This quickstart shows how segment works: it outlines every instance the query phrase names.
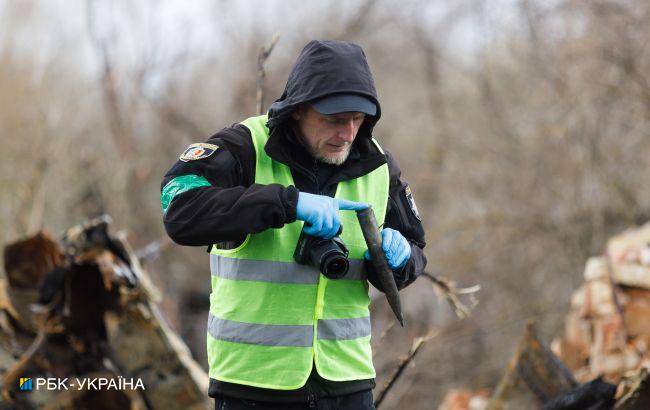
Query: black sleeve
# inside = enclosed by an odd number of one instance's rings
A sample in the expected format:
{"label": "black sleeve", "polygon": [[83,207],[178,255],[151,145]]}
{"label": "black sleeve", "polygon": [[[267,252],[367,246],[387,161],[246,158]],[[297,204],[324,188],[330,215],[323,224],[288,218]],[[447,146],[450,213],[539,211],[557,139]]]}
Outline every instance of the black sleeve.
{"label": "black sleeve", "polygon": [[161,189],[175,177],[192,174],[203,176],[211,185],[191,189],[174,197],[163,217],[165,228],[171,239],[178,244],[193,246],[208,246],[219,242],[240,241],[246,234],[260,232],[270,228],[278,228],[295,220],[295,208],[297,203],[298,191],[294,186],[286,187],[279,184],[260,185],[254,183],[255,165],[255,155],[249,131],[245,126],[238,124],[222,130],[207,141],[219,147],[214,153],[205,158],[187,161],[178,160],[164,176]]}
{"label": "black sleeve", "polygon": [[[426,244],[424,231],[419,213],[415,204],[411,190],[407,182],[401,178],[401,171],[397,163],[390,153],[386,151],[387,160],[390,174],[390,183],[388,204],[384,227],[397,230],[408,240],[411,246],[411,255],[405,266],[393,272],[398,289],[402,289],[415,281],[425,268],[427,261],[423,251]],[[379,290],[384,290],[370,261],[365,262],[369,282]]]}

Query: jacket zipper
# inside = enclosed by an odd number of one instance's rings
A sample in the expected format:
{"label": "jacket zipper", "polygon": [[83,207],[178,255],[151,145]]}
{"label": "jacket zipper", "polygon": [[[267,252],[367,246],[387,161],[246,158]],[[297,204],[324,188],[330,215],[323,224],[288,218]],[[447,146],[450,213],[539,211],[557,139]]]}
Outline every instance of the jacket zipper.
{"label": "jacket zipper", "polygon": [[[315,187],[316,187],[317,194],[320,194],[319,184],[318,183],[317,176],[311,171],[306,167],[296,162],[294,162],[290,168],[294,168],[298,170],[308,177],[313,182]],[[314,161],[314,168],[315,170],[317,165]]]}
{"label": "jacket zipper", "polygon": [[309,408],[316,408],[316,397],[314,393],[312,391],[308,384],[308,404]]}
{"label": "jacket zipper", "polygon": [[316,191],[318,195],[321,195],[320,188],[318,181],[318,166],[317,161],[318,160],[314,159],[312,169],[313,167],[313,174],[314,180],[316,187]]}

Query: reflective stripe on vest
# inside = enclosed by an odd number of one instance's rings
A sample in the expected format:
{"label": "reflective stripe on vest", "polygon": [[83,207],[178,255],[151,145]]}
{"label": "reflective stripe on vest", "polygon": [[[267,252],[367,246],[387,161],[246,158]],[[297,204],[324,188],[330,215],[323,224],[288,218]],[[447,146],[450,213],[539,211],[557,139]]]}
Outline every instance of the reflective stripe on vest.
{"label": "reflective stripe on vest", "polygon": [[[304,347],[313,345],[313,325],[277,325],[259,324],[240,322],[221,319],[209,313],[208,326],[208,332],[214,339],[258,345],[273,346],[297,346]],[[317,339],[336,340],[354,339],[362,337],[370,336],[371,326],[369,317],[346,319],[323,319],[318,321]]]}
{"label": "reflective stripe on vest", "polygon": [[[318,284],[319,280],[319,272],[317,268],[309,265],[303,265],[293,262],[258,260],[238,259],[226,257],[220,255],[210,254],[210,267],[212,275],[221,277],[227,279],[282,283],[305,284]],[[341,280],[366,280],[366,274],[363,260],[350,260],[348,273]]]}
{"label": "reflective stripe on vest", "polygon": [[[305,384],[314,362],[319,374],[326,379],[337,381],[366,379],[375,377],[370,342],[369,298],[363,256],[366,246],[354,211],[340,211],[343,232],[341,238],[349,249],[350,270],[344,278],[330,281],[313,267],[294,263],[293,254],[302,226],[302,221],[296,221],[277,229],[268,229],[260,233],[249,235],[237,249],[223,250],[213,247],[210,257],[212,287],[207,337],[209,376],[217,380],[279,390],[297,389]],[[335,197],[372,204],[379,224],[383,224],[388,198],[388,169],[386,163],[368,174],[353,180],[340,182]],[[248,118],[243,124],[250,130],[256,153],[255,184],[295,185],[288,166],[271,159],[264,150],[268,135],[265,116]]]}

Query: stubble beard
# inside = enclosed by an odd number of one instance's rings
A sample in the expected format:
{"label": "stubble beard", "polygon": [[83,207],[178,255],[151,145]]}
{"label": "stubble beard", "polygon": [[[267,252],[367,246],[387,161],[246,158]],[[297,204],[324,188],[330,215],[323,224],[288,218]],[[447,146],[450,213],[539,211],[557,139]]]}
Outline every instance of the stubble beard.
{"label": "stubble beard", "polygon": [[308,149],[311,155],[311,156],[324,163],[338,166],[344,163],[347,159],[349,155],[351,147],[351,144],[349,144],[344,151],[339,153],[327,155],[321,152],[317,147],[309,146]]}

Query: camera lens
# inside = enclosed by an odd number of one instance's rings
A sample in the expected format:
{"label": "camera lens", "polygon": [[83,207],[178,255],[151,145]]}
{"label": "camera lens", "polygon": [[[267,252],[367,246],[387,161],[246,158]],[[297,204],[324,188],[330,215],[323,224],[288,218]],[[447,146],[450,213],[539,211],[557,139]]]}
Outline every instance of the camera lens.
{"label": "camera lens", "polygon": [[330,239],[319,238],[308,235],[303,230],[300,235],[298,242],[294,251],[294,258],[298,264],[310,265],[318,268],[322,274],[330,279],[339,279],[345,276],[349,269],[349,263],[348,258],[349,252],[342,240],[338,236]]}
{"label": "camera lens", "polygon": [[339,251],[332,251],[322,256],[320,269],[323,274],[327,277],[331,279],[339,279],[346,275],[348,271],[349,267],[349,262],[345,254]]}

